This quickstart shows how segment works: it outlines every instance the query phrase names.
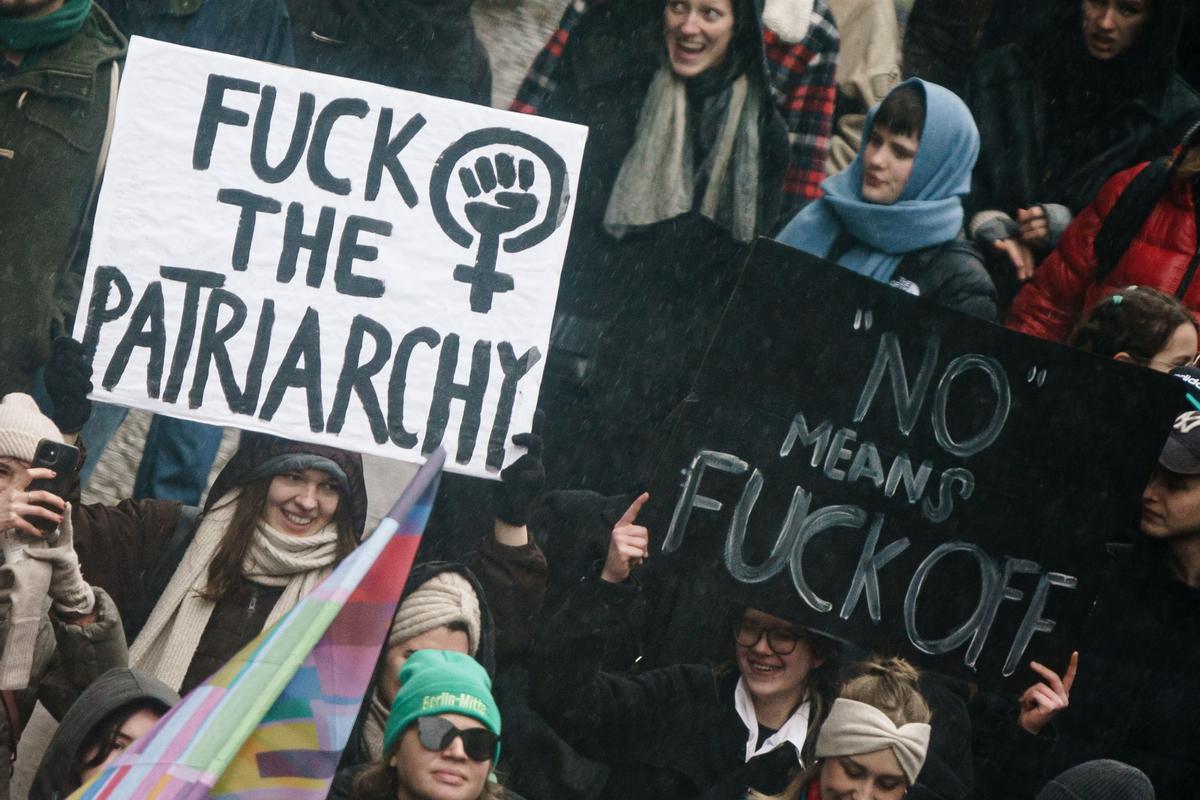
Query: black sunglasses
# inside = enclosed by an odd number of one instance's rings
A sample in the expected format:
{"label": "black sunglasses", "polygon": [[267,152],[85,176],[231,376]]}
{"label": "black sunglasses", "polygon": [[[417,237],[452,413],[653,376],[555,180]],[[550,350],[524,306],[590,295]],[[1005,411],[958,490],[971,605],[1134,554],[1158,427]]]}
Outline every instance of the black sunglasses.
{"label": "black sunglasses", "polygon": [[483,762],[492,759],[498,740],[498,735],[484,728],[461,730],[445,719],[437,716],[426,716],[418,718],[417,722],[419,742],[428,750],[438,752],[446,749],[456,737],[461,738],[465,754],[474,761]]}

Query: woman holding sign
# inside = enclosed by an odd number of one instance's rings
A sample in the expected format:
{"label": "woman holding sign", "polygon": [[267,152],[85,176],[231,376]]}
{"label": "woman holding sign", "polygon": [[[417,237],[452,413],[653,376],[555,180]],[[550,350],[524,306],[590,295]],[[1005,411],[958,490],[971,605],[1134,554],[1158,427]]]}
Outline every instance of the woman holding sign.
{"label": "woman holding sign", "polygon": [[971,189],[971,172],[979,152],[980,138],[968,108],[956,95],[941,86],[913,78],[897,86],[867,117],[860,153],[846,170],[822,182],[825,196],[799,213],[778,236],[780,242],[826,259],[865,276],[990,321],[997,318],[996,291],[977,250],[961,237],[964,217],[962,199]]}
{"label": "woman holding sign", "polygon": [[624,612],[638,594],[638,585],[630,580],[631,570],[648,555],[649,533],[635,519],[649,496],[642,493],[615,525],[600,578],[583,581],[543,630],[532,685],[532,704],[578,752],[613,768],[603,796],[617,798],[693,798],[712,791],[713,796],[742,796],[747,786],[767,792],[780,792],[797,769],[811,762],[816,733],[829,708],[839,653],[836,643],[763,610],[747,608],[735,617],[731,633],[735,666],[715,669],[699,664],[675,665],[637,674],[614,674],[600,670],[607,634],[624,629]]}
{"label": "woman holding sign", "polygon": [[367,504],[360,456],[342,450],[245,431],[239,448],[209,489],[205,505],[198,517],[171,501],[125,501],[115,507],[81,506],[73,512],[77,548],[85,573],[112,593],[126,622],[131,664],[184,694],[210,676],[255,636],[289,611],[356,546],[365,524]]}

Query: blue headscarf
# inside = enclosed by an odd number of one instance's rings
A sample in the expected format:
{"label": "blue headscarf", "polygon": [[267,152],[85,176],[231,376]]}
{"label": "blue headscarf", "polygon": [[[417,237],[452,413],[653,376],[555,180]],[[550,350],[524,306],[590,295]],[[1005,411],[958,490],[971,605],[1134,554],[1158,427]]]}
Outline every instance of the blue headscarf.
{"label": "blue headscarf", "polygon": [[825,195],[799,212],[778,235],[779,242],[824,258],[839,235],[847,230],[859,243],[838,258],[839,265],[882,282],[888,282],[904,254],[955,239],[962,228],[964,215],[961,198],[970,191],[972,172],[980,150],[980,137],[972,116],[966,105],[951,90],[913,77],[896,88],[917,84],[925,94],[926,117],[912,172],[899,200],[888,205],[862,200],[863,158],[878,107],[868,113],[859,153],[848,168],[820,184]]}

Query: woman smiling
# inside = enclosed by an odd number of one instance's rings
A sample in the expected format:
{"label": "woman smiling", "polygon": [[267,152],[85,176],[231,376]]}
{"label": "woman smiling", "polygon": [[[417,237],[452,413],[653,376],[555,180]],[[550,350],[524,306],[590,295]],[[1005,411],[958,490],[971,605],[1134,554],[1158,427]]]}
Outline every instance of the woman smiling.
{"label": "woman smiling", "polygon": [[630,573],[646,557],[650,533],[635,518],[649,496],[643,493],[615,525],[600,577],[581,582],[541,633],[530,704],[581,754],[612,768],[602,797],[655,799],[744,797],[747,787],[767,792],[779,792],[801,767],[811,763],[818,730],[828,710],[841,651],[838,643],[761,608],[738,609],[728,634],[734,657],[732,665],[677,664],[631,675],[601,670],[605,643],[628,625],[626,615],[639,590]]}
{"label": "woman smiling", "polygon": [[[568,4],[559,29],[535,61],[512,108],[590,127],[559,289],[555,323],[539,403],[548,413],[546,436],[549,441],[578,440],[632,402],[643,410],[618,437],[603,432],[604,458],[563,447],[546,465],[549,475],[572,474],[576,486],[616,492],[608,477],[638,472],[639,437],[660,424],[675,404],[676,379],[663,373],[662,348],[697,342],[675,362],[680,373],[688,372],[707,338],[702,329],[733,285],[748,242],[772,232],[805,202],[817,196],[823,179],[834,110],[837,31],[826,0],[581,0]],[[588,462],[606,464],[601,475]]]}
{"label": "woman smiling", "polygon": [[103,586],[112,586],[131,641],[130,663],[184,694],[208,677],[260,632],[285,614],[355,547],[365,523],[366,503],[360,456],[336,449],[245,432],[238,450],[213,483],[199,519],[183,512],[177,503],[156,500],[126,501],[114,507],[82,506],[73,513],[79,554],[85,571]]}
{"label": "woman smiling", "polygon": [[[917,687],[917,671],[901,658],[859,664],[860,674],[845,684],[821,730],[816,747],[817,762],[796,778],[777,800],[901,800],[916,780],[929,750],[931,711]],[[760,793],[751,793],[752,800],[766,800]]]}

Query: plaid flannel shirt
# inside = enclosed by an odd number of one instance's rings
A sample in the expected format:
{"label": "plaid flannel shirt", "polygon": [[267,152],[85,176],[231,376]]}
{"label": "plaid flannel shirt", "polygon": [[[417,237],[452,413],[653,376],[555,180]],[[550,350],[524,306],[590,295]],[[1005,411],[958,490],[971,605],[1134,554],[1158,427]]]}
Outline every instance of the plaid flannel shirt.
{"label": "plaid flannel shirt", "polygon": [[[838,46],[838,34],[835,21],[826,0],[814,0],[809,29],[801,42],[785,42],[774,30],[764,27],[764,49],[773,98],[789,132],[791,154],[784,180],[784,218],[788,218],[808,201],[821,196],[820,184],[825,176],[825,166],[830,146],[836,97],[835,76]],[[606,0],[571,0],[558,27],[535,59],[510,108],[520,113],[537,114],[557,86],[556,72],[569,41],[590,8],[601,4]]]}

